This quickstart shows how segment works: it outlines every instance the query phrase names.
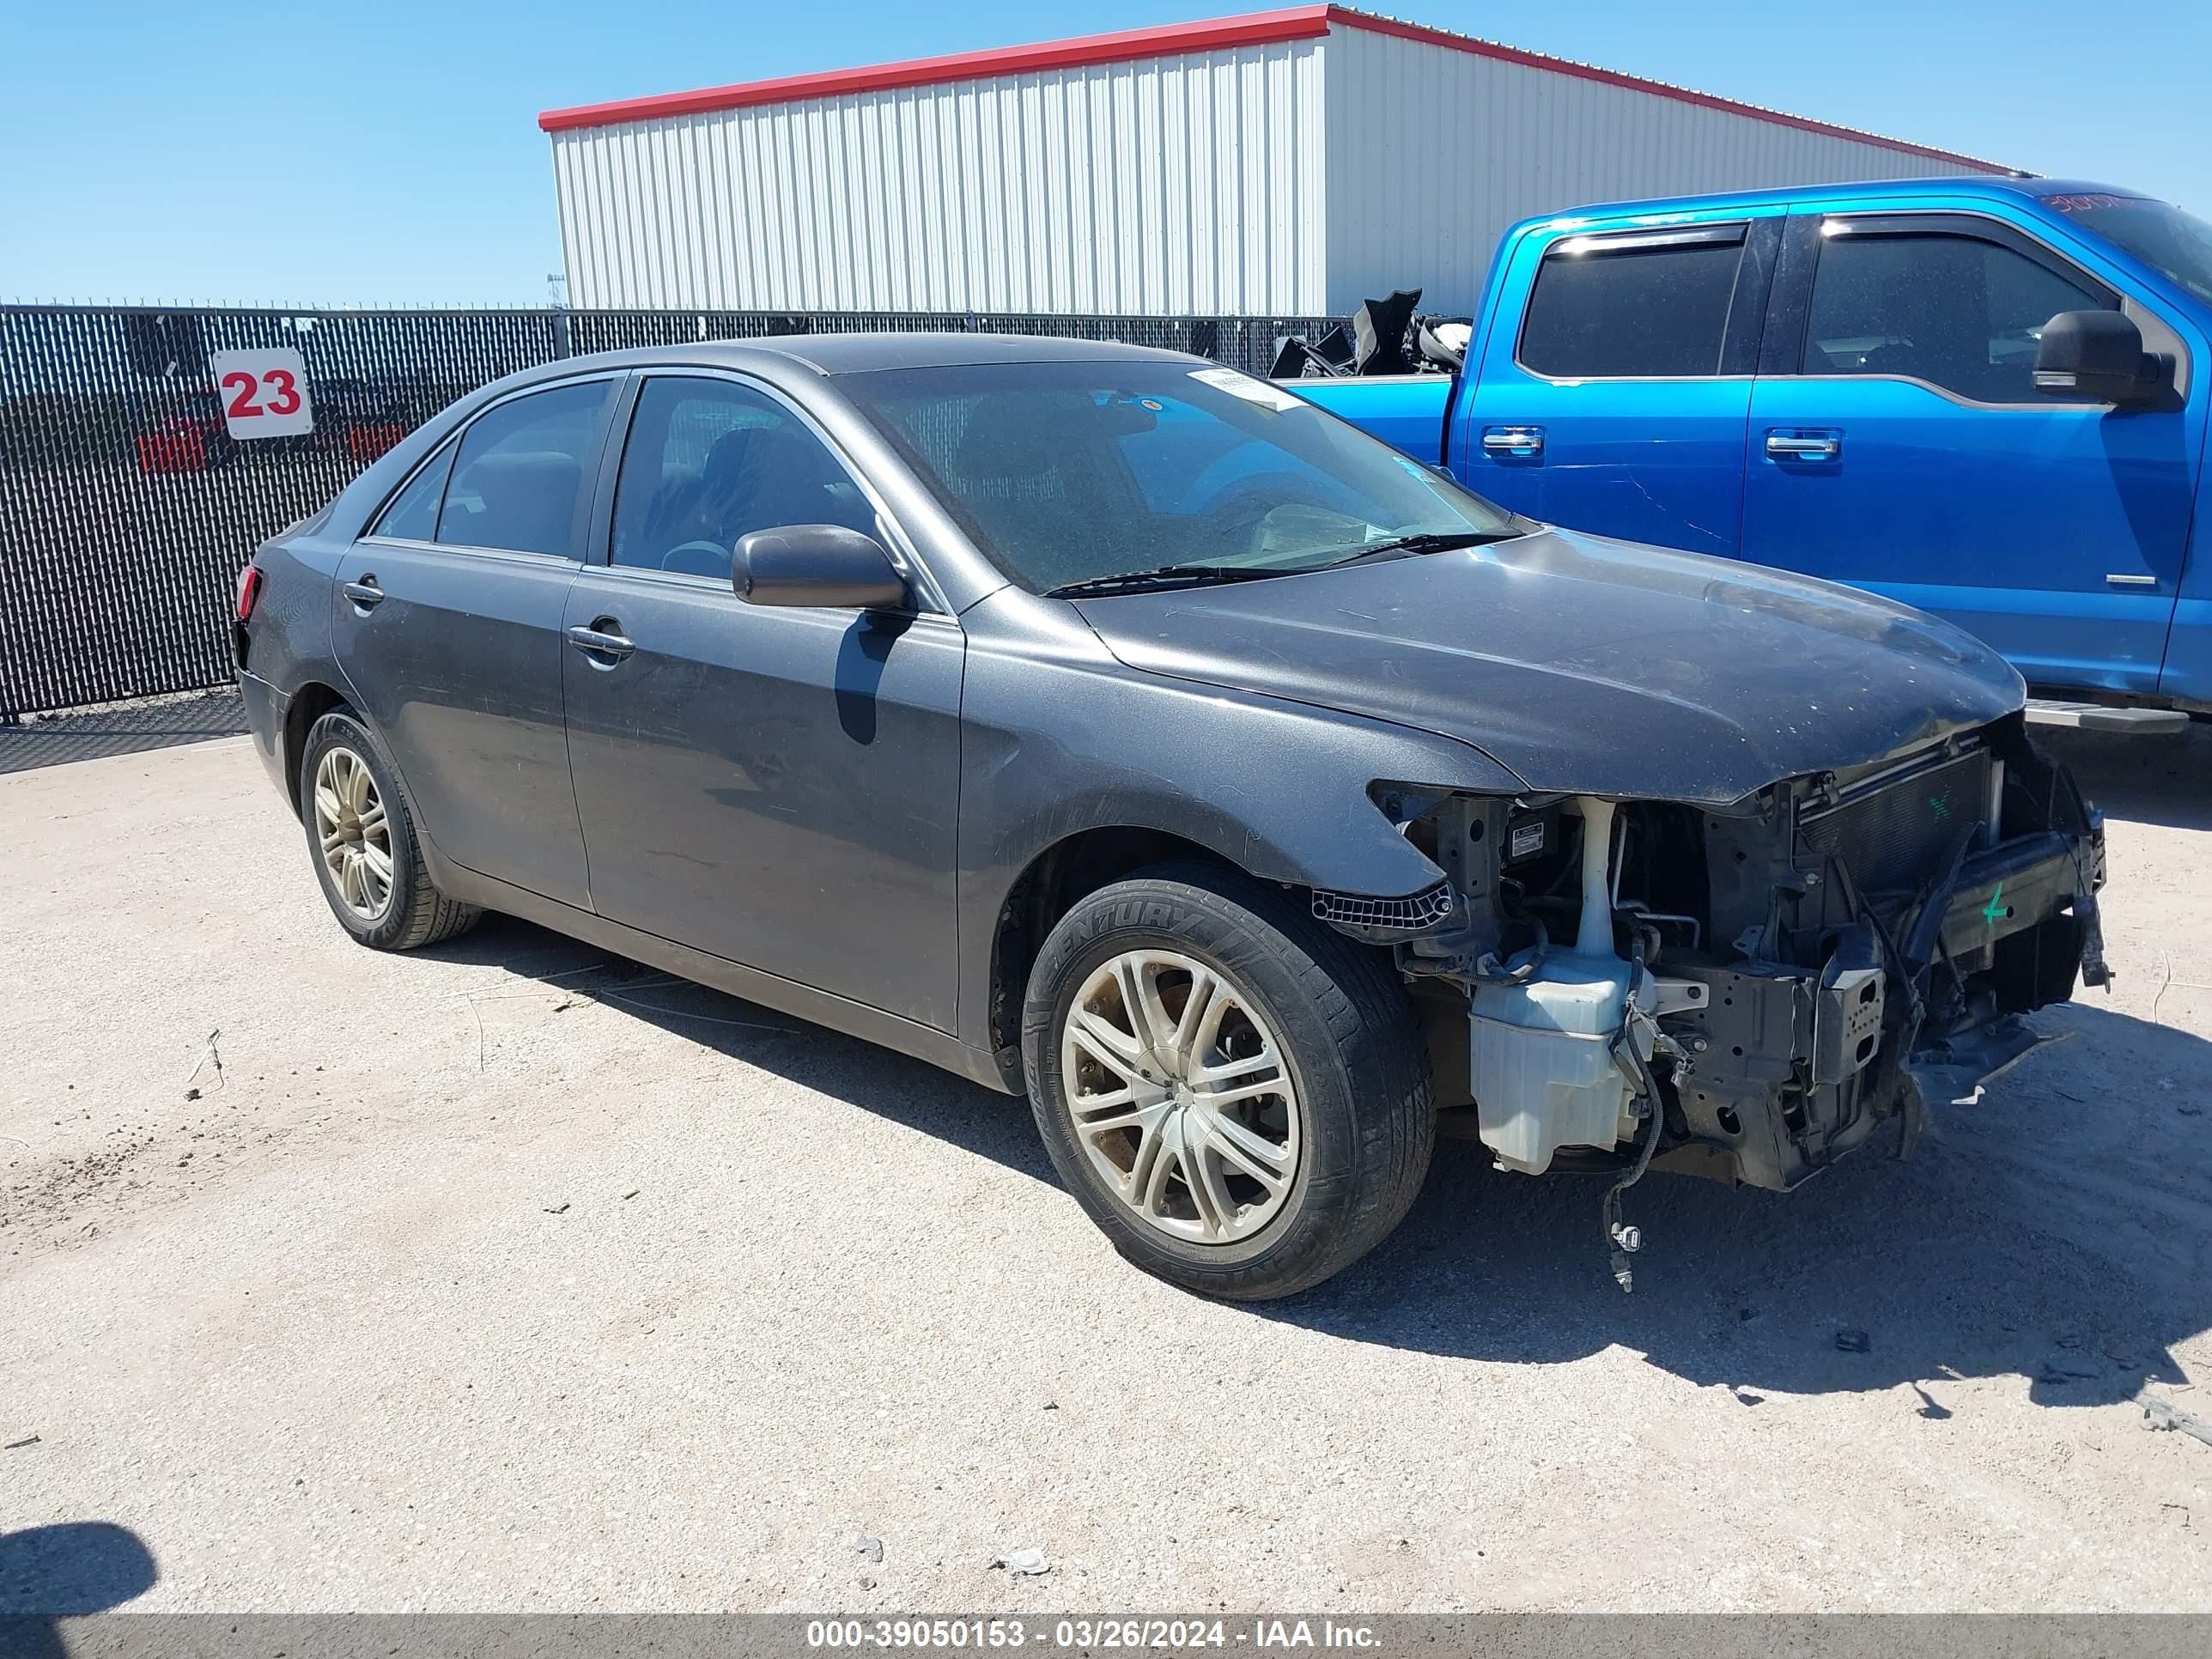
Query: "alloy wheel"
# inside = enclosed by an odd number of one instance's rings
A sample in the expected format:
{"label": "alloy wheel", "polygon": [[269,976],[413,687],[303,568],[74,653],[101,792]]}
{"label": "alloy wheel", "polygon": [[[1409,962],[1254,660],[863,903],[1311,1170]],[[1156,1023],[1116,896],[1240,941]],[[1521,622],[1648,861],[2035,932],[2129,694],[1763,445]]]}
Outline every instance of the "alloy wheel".
{"label": "alloy wheel", "polygon": [[386,811],[368,768],[357,752],[343,746],[332,746],[319,760],[313,783],[313,802],[319,849],[339,901],[362,920],[374,923],[382,916],[391,902],[393,881],[393,858]]}
{"label": "alloy wheel", "polygon": [[1123,952],[1102,963],[1085,979],[1070,1006],[1061,1033],[1061,1094],[1079,1143],[1110,1190],[1146,1224],[1177,1238],[1205,1244],[1237,1243],[1264,1228],[1283,1208],[1297,1176],[1301,1143],[1300,1103],[1277,1033],[1254,1000],[1218,970],[1177,951],[1147,949]]}

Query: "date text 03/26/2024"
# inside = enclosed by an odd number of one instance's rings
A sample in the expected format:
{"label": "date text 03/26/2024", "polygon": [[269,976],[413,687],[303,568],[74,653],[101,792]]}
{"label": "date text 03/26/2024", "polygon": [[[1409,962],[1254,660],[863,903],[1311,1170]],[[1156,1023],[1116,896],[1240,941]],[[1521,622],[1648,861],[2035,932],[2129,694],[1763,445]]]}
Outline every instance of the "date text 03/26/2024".
{"label": "date text 03/26/2024", "polygon": [[1015,1649],[1031,1645],[1088,1650],[1163,1650],[1239,1648],[1255,1652],[1328,1649],[1368,1650],[1377,1645],[1372,1627],[1328,1620],[1256,1618],[1243,1623],[1216,1619],[1151,1618],[1063,1618],[1050,1621],[1000,1617],[972,1618],[817,1620],[808,1622],[805,1639],[810,1649],[973,1650]]}

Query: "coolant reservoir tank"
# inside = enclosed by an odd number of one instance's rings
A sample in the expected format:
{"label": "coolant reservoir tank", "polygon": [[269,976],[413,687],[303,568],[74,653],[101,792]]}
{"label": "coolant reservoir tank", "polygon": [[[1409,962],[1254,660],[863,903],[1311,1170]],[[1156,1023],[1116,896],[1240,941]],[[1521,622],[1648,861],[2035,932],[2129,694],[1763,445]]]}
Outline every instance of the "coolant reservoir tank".
{"label": "coolant reservoir tank", "polygon": [[[1474,991],[1471,1022],[1471,1071],[1480,1135],[1506,1168],[1533,1174],[1543,1172],[1562,1145],[1612,1149],[1619,1138],[1632,1094],[1609,1047],[1621,1026],[1632,969],[1616,956],[1553,951],[1545,956],[1534,975],[1522,985],[1479,984]],[[1519,967],[1534,955],[1523,952],[1509,965]]]}

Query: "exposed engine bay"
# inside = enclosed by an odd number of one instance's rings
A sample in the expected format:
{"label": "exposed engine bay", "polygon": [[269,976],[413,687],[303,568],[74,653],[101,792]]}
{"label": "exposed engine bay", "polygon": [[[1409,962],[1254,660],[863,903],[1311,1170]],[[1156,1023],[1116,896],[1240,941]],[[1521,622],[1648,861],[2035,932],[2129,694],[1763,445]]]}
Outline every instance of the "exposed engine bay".
{"label": "exposed engine bay", "polygon": [[1473,1129],[1507,1170],[1620,1170],[1606,1221],[1624,1288],[1636,1231],[1619,1224],[1618,1191],[1652,1166],[1780,1191],[1795,1188],[1898,1117],[1908,1152],[1929,1106],[1966,1103],[2043,1041],[2021,1017],[2071,996],[2075,982],[2107,983],[2094,897],[2105,878],[2102,824],[2064,771],[2033,749],[2017,715],[1906,755],[1778,782],[1724,809],[1583,795],[1502,799],[1378,789],[1381,807],[1446,876],[1431,892],[1388,902],[1316,895],[1317,915],[1393,952],[1425,1013],[1441,1109],[1451,1130]]}

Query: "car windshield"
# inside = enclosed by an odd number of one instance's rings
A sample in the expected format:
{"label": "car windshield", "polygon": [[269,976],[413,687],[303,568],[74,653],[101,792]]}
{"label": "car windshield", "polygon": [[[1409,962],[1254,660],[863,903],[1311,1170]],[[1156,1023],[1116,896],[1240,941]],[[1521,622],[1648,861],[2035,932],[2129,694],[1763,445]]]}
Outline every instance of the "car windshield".
{"label": "car windshield", "polygon": [[2200,299],[2212,302],[2212,226],[2175,207],[2152,200],[2100,193],[2051,196],[2048,203],[2073,222],[2106,239]]}
{"label": "car windshield", "polygon": [[1192,362],[1109,360],[928,367],[842,376],[839,385],[897,447],[984,553],[1015,583],[1040,592],[1168,568],[1219,576],[1293,574],[1361,556],[1412,554],[1521,533],[1526,523],[1283,389],[1232,370]]}

